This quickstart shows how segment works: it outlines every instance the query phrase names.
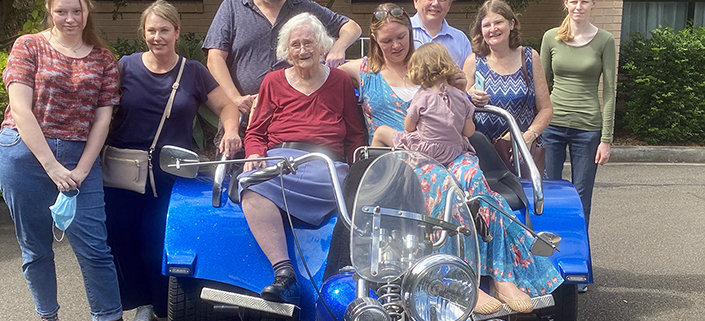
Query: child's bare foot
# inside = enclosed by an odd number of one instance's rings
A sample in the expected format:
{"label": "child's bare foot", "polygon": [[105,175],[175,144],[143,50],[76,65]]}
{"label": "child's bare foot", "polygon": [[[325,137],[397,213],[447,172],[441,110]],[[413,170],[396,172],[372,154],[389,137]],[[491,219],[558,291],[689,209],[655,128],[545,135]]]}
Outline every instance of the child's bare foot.
{"label": "child's bare foot", "polygon": [[477,303],[473,312],[477,313],[487,315],[495,313],[499,311],[502,307],[502,303],[493,297],[489,295],[480,289],[478,289],[479,295]]}
{"label": "child's bare foot", "polygon": [[518,312],[527,313],[533,311],[534,307],[530,297],[525,293],[517,288],[516,285],[511,282],[501,282],[494,280],[493,281],[494,288],[496,292],[497,299],[502,302],[507,304],[511,309]]}

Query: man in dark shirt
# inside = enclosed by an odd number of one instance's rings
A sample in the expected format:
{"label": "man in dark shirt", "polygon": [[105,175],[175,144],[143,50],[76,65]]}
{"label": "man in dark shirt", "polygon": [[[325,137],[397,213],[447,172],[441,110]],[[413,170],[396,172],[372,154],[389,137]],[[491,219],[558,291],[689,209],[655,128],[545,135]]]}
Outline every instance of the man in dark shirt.
{"label": "man in dark shirt", "polygon": [[236,103],[242,115],[248,114],[264,77],[268,72],[290,66],[286,61],[276,59],[276,48],[277,38],[282,25],[292,17],[302,12],[308,12],[316,16],[326,27],[330,35],[337,39],[326,58],[326,64],[335,68],[345,60],[345,50],[361,35],[361,29],[357,23],[310,0],[224,0],[214,18],[202,47],[208,54],[207,67],[229,97]]}

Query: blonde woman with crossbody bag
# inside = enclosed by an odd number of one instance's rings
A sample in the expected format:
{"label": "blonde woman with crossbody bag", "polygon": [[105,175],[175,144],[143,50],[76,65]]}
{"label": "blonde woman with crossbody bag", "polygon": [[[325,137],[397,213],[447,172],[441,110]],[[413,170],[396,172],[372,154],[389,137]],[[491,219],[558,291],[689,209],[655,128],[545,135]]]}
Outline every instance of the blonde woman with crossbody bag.
{"label": "blonde woman with crossbody bag", "polygon": [[[109,153],[113,148],[139,150],[142,157],[141,166],[147,165],[147,172],[143,174],[137,189],[112,187],[107,180],[104,188],[107,218],[108,240],[118,272],[121,298],[125,310],[140,308],[138,314],[148,320],[154,314],[159,317],[166,317],[166,298],[168,279],[161,274],[161,261],[168,203],[175,177],[159,169],[159,151],[163,145],[173,145],[193,150],[193,123],[200,106],[204,104],[221,118],[225,131],[225,135],[219,146],[220,151],[229,156],[242,147],[237,131],[239,114],[235,106],[209,72],[200,62],[181,57],[174,51],[180,29],[179,15],[173,5],[161,0],[155,2],[142,13],[140,31],[144,36],[149,51],[122,57],[119,62],[121,77],[121,97],[106,143],[109,147],[103,157],[106,167],[110,173]],[[151,150],[151,175],[149,169],[149,156]],[[148,157],[147,163],[143,164],[145,152]],[[134,178],[134,170],[127,178]]]}

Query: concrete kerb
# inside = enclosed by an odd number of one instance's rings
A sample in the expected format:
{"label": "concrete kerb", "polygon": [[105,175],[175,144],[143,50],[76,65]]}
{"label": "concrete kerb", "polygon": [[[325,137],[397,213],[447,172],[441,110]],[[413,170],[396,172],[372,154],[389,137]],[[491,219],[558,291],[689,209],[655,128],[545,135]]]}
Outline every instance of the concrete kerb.
{"label": "concrete kerb", "polygon": [[610,150],[611,153],[609,163],[639,162],[650,163],[705,163],[705,147],[666,146],[612,146]]}

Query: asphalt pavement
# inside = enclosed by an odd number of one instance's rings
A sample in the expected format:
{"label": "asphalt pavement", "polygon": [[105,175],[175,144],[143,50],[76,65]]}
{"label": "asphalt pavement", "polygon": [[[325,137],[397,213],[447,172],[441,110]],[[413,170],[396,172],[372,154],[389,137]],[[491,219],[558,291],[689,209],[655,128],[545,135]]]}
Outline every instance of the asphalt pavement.
{"label": "asphalt pavement", "polygon": [[579,295],[579,320],[700,320],[705,313],[705,250],[702,245],[705,241],[705,223],[703,213],[705,206],[705,165],[688,164],[654,165],[614,163],[599,168],[594,191],[590,230],[593,269],[595,284],[589,286],[587,293]]}
{"label": "asphalt pavement", "polygon": [[[598,169],[593,201],[593,211],[590,229],[595,284],[590,285],[587,293],[579,295],[579,320],[699,320],[705,313],[705,248],[705,224],[703,212],[705,205],[705,152],[696,148],[687,159],[677,155],[669,148],[636,153],[613,147],[612,155],[614,161]],[[0,204],[0,320],[19,321],[39,319],[34,312],[34,306],[21,271],[21,255],[15,238],[11,220],[4,203]],[[91,320],[78,265],[68,242],[54,243],[59,288],[60,314],[63,321]],[[659,160],[648,155],[656,155],[668,152],[671,163],[656,164]],[[130,321],[134,312],[128,311],[124,317]],[[569,166],[563,176],[568,177]]]}
{"label": "asphalt pavement", "polygon": [[[5,203],[0,199],[0,320],[7,321],[27,321],[40,319],[34,311],[34,303],[23,276],[21,267],[22,261],[20,249],[15,237],[13,224]],[[67,239],[60,242],[54,242],[54,247],[58,288],[58,296],[60,307],[60,317],[62,321],[90,321],[91,317],[80,271],[76,258]],[[130,321],[134,315],[134,311],[127,311],[125,315],[125,320]]]}

